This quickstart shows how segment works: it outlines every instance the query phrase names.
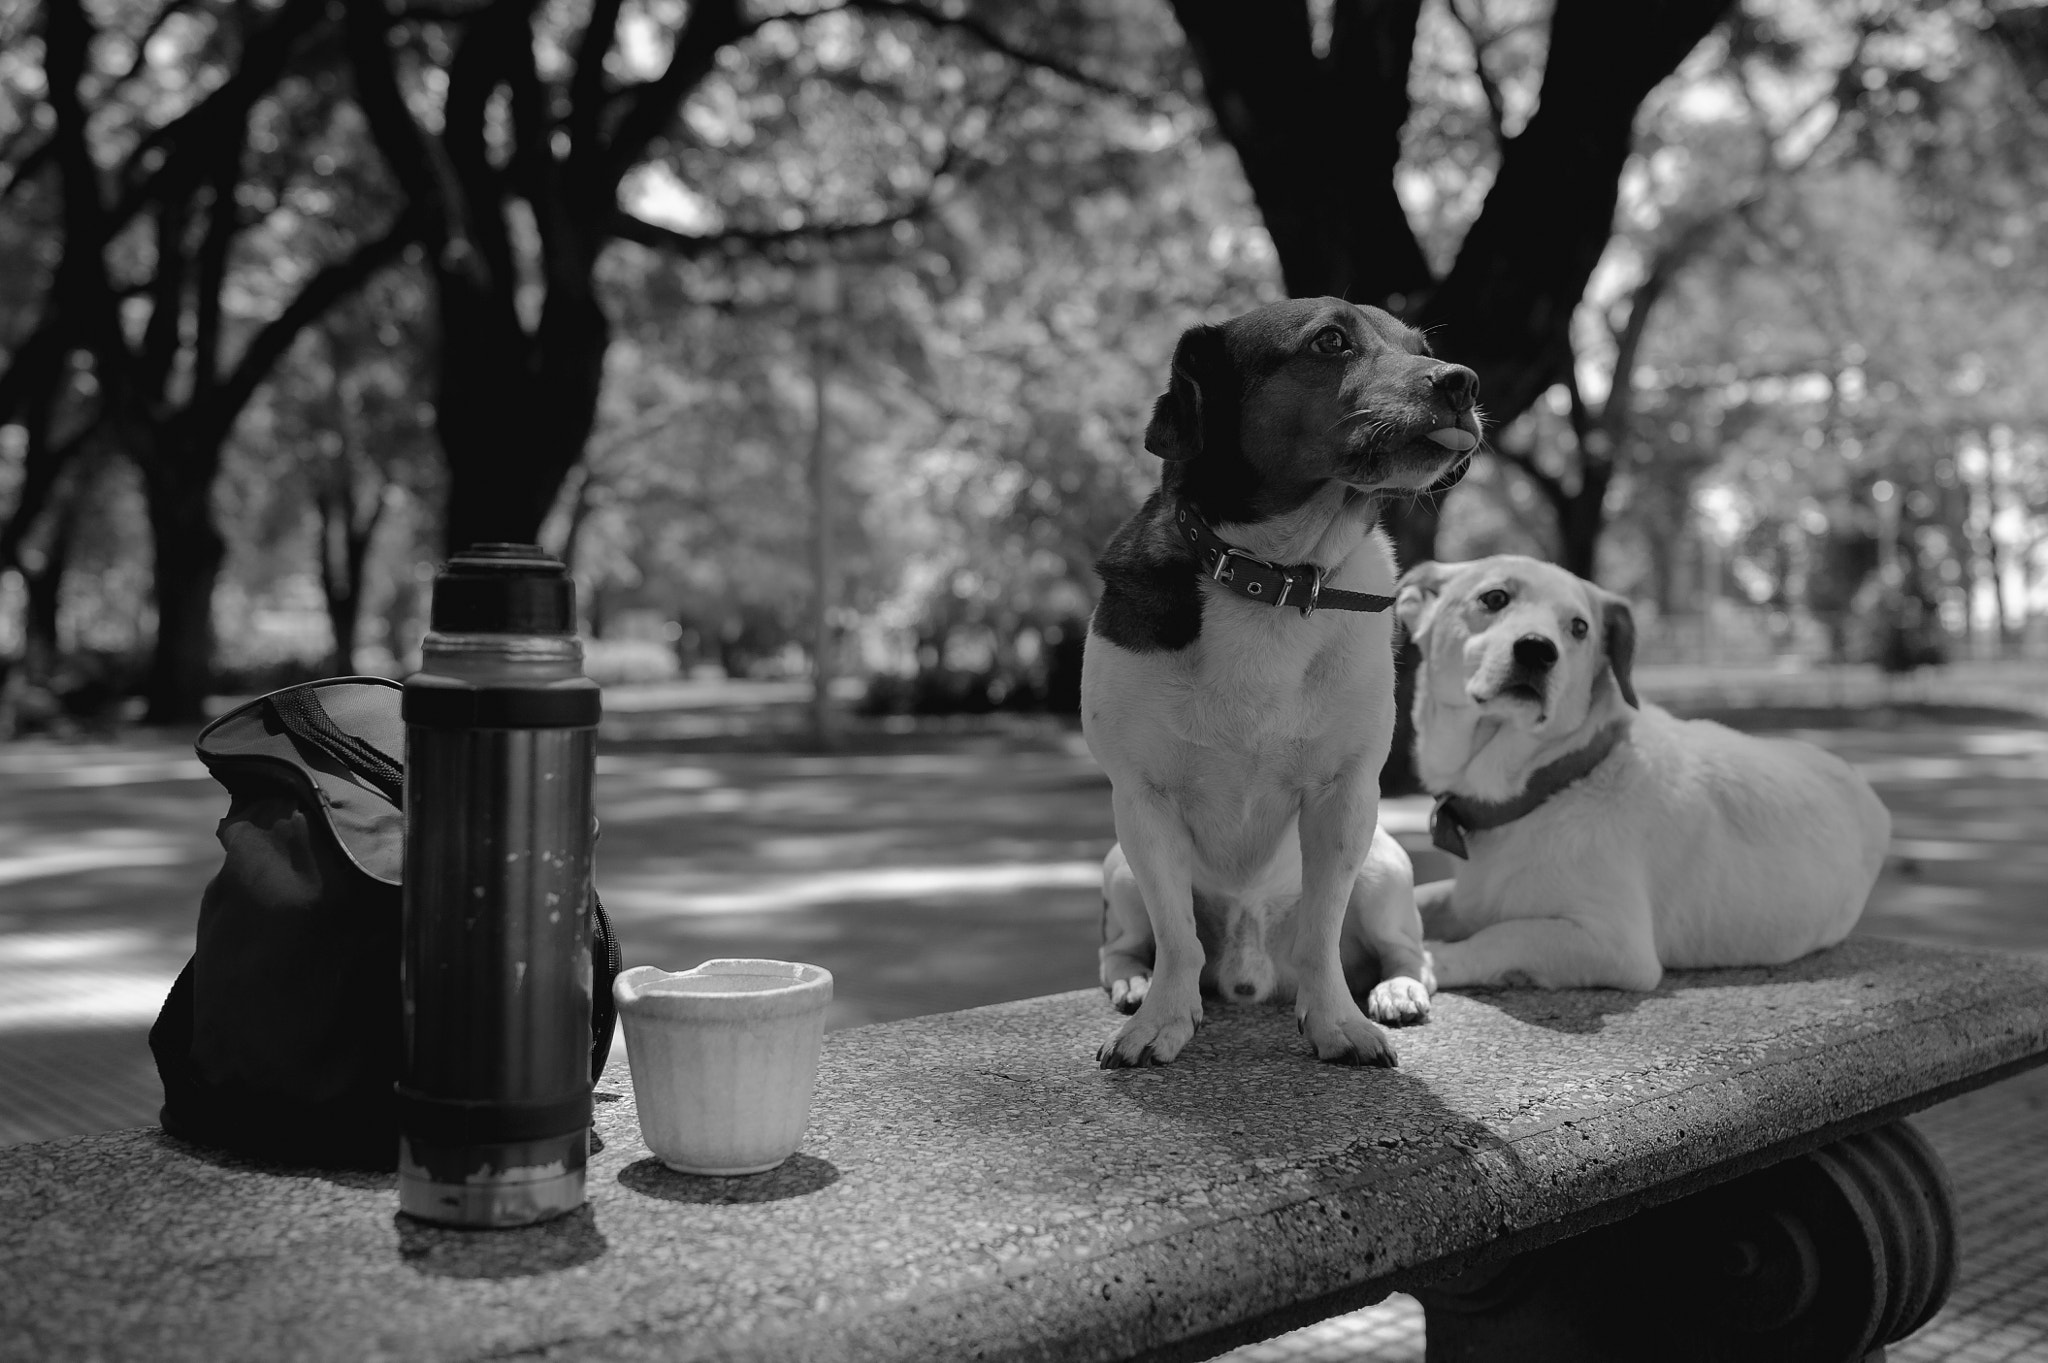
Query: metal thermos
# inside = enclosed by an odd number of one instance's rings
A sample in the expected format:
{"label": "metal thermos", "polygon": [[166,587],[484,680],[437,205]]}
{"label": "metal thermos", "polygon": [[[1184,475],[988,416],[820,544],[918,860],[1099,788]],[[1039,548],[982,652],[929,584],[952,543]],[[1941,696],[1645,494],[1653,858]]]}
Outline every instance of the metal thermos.
{"label": "metal thermos", "polygon": [[572,582],[564,565],[533,545],[482,543],[450,559],[435,581],[422,670],[405,681],[406,758],[402,976],[405,1044],[400,1084],[400,1210],[427,1221],[469,1227],[516,1226],[567,1213],[583,1204],[591,1096],[593,775],[600,688],[582,675]]}

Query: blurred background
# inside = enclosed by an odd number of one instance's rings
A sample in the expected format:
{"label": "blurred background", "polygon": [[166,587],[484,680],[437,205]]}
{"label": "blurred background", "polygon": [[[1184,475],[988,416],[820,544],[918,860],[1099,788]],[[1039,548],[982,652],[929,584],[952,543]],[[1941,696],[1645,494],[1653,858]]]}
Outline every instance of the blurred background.
{"label": "blurred background", "polygon": [[[435,564],[475,540],[538,541],[574,568],[590,672],[607,685],[599,763],[600,881],[633,965],[768,954],[828,965],[837,1027],[1092,985],[1109,796],[1073,720],[1096,553],[1158,478],[1140,437],[1180,330],[1287,296],[1333,294],[1392,309],[1480,375],[1491,440],[1455,490],[1384,510],[1403,562],[1519,551],[1559,561],[1635,602],[1642,693],[1684,712],[1823,743],[1858,766],[1893,809],[1895,840],[1864,929],[1930,942],[2048,951],[2048,135],[2048,7],[2039,0],[95,0],[91,0],[0,0],[0,1146],[152,1122],[161,1096],[144,1035],[186,956],[225,798],[190,752],[198,723],[246,697],[308,677],[414,668]],[[1957,1178],[1967,1257],[1957,1296],[1898,1359],[2040,1358],[2048,1348],[2048,1087],[2037,1075],[1943,1105],[1923,1121]],[[1419,1311],[1403,1299],[1240,1354],[1239,1363],[1423,1356]],[[1428,880],[1448,873],[1398,741],[1381,813]]]}
{"label": "blurred background", "polygon": [[1392,307],[1481,374],[1492,443],[1448,497],[1389,511],[1404,560],[1516,550],[1559,560],[1635,600],[1648,661],[1886,671],[2048,652],[2048,272],[2043,263],[2048,14],[2021,0],[1621,3],[1466,0],[1237,6],[1193,0],[843,0],[815,5],[726,0],[8,0],[0,32],[0,734],[68,733],[128,721],[189,725],[227,696],[338,672],[405,673],[416,656],[435,561],[474,539],[538,540],[575,567],[594,674],[608,683],[822,679],[834,705],[805,719],[820,739],[892,716],[1073,710],[1096,551],[1157,477],[1139,437],[1179,329],[1289,294],[1331,292]]}

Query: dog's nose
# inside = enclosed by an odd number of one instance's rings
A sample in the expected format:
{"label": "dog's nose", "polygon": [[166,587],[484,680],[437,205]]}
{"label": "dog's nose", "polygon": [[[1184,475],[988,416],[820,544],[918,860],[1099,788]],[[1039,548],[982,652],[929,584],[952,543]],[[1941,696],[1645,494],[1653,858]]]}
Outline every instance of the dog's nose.
{"label": "dog's nose", "polygon": [[1445,365],[1436,372],[1431,381],[1441,398],[1456,411],[1471,407],[1475,403],[1479,385],[1478,377],[1472,369],[1458,365]]}
{"label": "dog's nose", "polygon": [[1515,662],[1524,668],[1536,671],[1546,671],[1554,665],[1559,655],[1556,644],[1542,635],[1530,634],[1515,640],[1512,651]]}

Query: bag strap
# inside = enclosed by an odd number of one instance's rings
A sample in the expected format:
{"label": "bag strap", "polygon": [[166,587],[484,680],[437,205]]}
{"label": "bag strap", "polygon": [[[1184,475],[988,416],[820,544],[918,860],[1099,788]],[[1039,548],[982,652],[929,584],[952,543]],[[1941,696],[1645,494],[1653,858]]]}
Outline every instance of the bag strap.
{"label": "bag strap", "polygon": [[[301,686],[278,692],[268,698],[285,729],[294,737],[309,744],[375,786],[395,807],[403,808],[404,766],[362,738],[340,729],[325,710],[314,686]],[[610,986],[622,969],[622,952],[616,932],[593,887],[593,1042],[591,1064],[593,1082],[600,1077],[607,1060],[617,1018]]]}
{"label": "bag strap", "polygon": [[365,740],[340,729],[328,715],[314,687],[304,686],[277,692],[268,698],[281,723],[292,736],[308,743],[371,784],[395,806],[403,809],[404,774],[402,765]]}
{"label": "bag strap", "polygon": [[620,941],[600,898],[593,887],[592,904],[594,922],[593,941],[593,1038],[591,1070],[593,1084],[601,1078],[610,1053],[617,1017],[612,987],[622,968],[622,952]]}

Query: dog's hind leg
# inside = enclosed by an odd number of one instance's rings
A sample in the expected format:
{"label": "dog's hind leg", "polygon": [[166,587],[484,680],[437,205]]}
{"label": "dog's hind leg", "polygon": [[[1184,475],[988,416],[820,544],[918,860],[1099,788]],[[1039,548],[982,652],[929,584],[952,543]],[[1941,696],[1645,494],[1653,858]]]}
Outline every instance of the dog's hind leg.
{"label": "dog's hind leg", "polygon": [[1342,1064],[1392,1066],[1398,1062],[1388,1033],[1366,1017],[1351,993],[1343,972],[1341,938],[1377,824],[1377,764],[1354,763],[1303,799],[1299,822],[1303,883],[1294,936],[1295,1008],[1298,1024],[1321,1060]]}
{"label": "dog's hind leg", "polygon": [[1648,904],[1585,917],[1511,918],[1482,927],[1464,940],[1430,944],[1439,983],[1446,988],[1530,983],[1544,988],[1604,987],[1644,992],[1656,988],[1663,974],[1649,920]]}
{"label": "dog's hind leg", "polygon": [[1346,973],[1353,992],[1367,991],[1365,1011],[1375,1021],[1394,1025],[1426,1021],[1435,979],[1423,946],[1422,925],[1416,902],[1412,863],[1397,841],[1382,828],[1375,831],[1372,846],[1352,891],[1345,928],[1348,946],[1356,942],[1356,951],[1346,951],[1347,966],[1355,956],[1372,970],[1367,978]]}
{"label": "dog's hind leg", "polygon": [[1103,922],[1100,952],[1100,981],[1115,1009],[1128,1015],[1136,1010],[1148,991],[1155,948],[1151,927],[1142,895],[1120,843],[1107,854],[1103,870]]}
{"label": "dog's hind leg", "polygon": [[1425,936],[1433,940],[1457,940],[1469,935],[1477,925],[1465,923],[1458,915],[1455,878],[1447,878],[1414,886],[1414,898]]}
{"label": "dog's hind leg", "polygon": [[1142,998],[1117,1035],[1098,1050],[1098,1062],[1106,1069],[1169,1063],[1192,1037],[1202,1018],[1200,980],[1205,954],[1197,934],[1191,874],[1193,847],[1187,826],[1172,806],[1145,787],[1132,794],[1122,784],[1113,789],[1112,804],[1119,844],[1140,895],[1153,941],[1152,974]]}

